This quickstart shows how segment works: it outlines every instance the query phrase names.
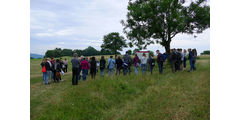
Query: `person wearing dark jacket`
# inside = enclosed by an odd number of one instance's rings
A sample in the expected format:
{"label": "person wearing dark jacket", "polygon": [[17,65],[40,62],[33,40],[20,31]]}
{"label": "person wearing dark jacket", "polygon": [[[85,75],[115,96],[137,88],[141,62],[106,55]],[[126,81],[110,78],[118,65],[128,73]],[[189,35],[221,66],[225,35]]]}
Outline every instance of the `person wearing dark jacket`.
{"label": "person wearing dark jacket", "polygon": [[97,61],[96,63],[95,57],[92,57],[90,63],[90,70],[91,78],[94,79],[95,79],[96,73]]}
{"label": "person wearing dark jacket", "polygon": [[170,50],[169,61],[171,65],[171,67],[173,74],[175,72],[175,68],[176,58],[176,54],[173,49]]}
{"label": "person wearing dark jacket", "polygon": [[128,52],[126,52],[126,53],[123,57],[123,64],[124,74],[125,76],[128,72],[130,76],[130,70],[131,62],[131,58],[128,54]]}
{"label": "person wearing dark jacket", "polygon": [[57,59],[54,65],[54,68],[56,73],[55,77],[56,76],[54,80],[54,82],[58,83],[61,79],[61,71],[62,67],[61,66],[60,61],[61,60]]}
{"label": "person wearing dark jacket", "polygon": [[161,54],[159,50],[156,51],[157,55],[157,61],[160,75],[161,73],[162,75],[163,70],[163,66],[164,58],[163,54]]}
{"label": "person wearing dark jacket", "polygon": [[50,64],[48,63],[46,58],[44,58],[43,62],[40,64],[42,68],[43,76],[43,84],[47,85],[48,84],[49,84],[48,80],[49,78],[49,74],[51,70]]}
{"label": "person wearing dark jacket", "polygon": [[152,53],[149,60],[149,65],[151,73],[152,74],[154,66],[155,66],[155,62],[154,55]]}
{"label": "person wearing dark jacket", "polygon": [[193,49],[192,52],[193,53],[192,62],[193,70],[196,70],[196,63],[197,57],[197,53],[196,49]]}
{"label": "person wearing dark jacket", "polygon": [[175,69],[175,71],[180,71],[181,62],[182,58],[182,54],[180,53],[180,49],[177,49],[177,51],[175,51],[176,55]]}
{"label": "person wearing dark jacket", "polygon": [[190,72],[192,72],[194,68],[192,61],[193,63],[193,53],[191,49],[189,47],[188,52],[189,52],[188,57],[190,65]]}
{"label": "person wearing dark jacket", "polygon": [[77,85],[78,83],[79,76],[78,78],[79,75],[79,72],[80,62],[77,57],[78,57],[78,54],[76,53],[74,53],[74,59],[73,57],[71,61],[72,67],[72,85]]}
{"label": "person wearing dark jacket", "polygon": [[116,75],[119,74],[120,76],[120,72],[122,68],[123,62],[120,56],[118,56],[118,58],[116,60],[117,70],[116,71]]}
{"label": "person wearing dark jacket", "polygon": [[100,60],[100,76],[104,76],[105,64],[106,66],[106,59],[105,61],[104,56],[102,56]]}

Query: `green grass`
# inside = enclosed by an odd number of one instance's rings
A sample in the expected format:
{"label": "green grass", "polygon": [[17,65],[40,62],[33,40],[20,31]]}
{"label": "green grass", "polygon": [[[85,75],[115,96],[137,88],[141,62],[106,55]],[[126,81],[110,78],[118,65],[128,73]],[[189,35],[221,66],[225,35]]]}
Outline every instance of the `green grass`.
{"label": "green grass", "polygon": [[[86,81],[81,81],[78,86],[71,86],[71,74],[67,74],[63,77],[64,81],[58,84],[52,84],[48,86],[44,86],[42,83],[41,69],[40,64],[41,60],[37,60],[35,59],[31,60],[31,72],[30,115],[31,119],[44,120],[121,120],[167,120],[171,119],[176,120],[205,120],[210,119],[210,65],[209,56],[204,56],[197,60],[197,71],[190,73],[185,71],[176,73],[171,73],[168,65],[166,68],[163,75],[159,75],[156,67],[152,76],[149,71],[146,76],[141,74],[136,76],[133,72],[130,76],[123,76],[123,75],[111,77],[107,76],[101,78],[98,74],[95,80],[92,80],[89,75]],[[189,64],[186,68],[189,69]]]}

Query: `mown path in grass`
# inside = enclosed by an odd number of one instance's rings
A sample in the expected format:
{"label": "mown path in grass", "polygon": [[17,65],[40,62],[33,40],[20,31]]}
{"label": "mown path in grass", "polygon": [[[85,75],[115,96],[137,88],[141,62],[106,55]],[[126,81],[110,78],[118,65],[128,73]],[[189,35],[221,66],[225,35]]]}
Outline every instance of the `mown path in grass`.
{"label": "mown path in grass", "polygon": [[209,58],[205,58],[197,61],[197,71],[190,73],[185,71],[172,74],[169,68],[165,69],[163,76],[157,73],[157,67],[155,67],[155,71],[153,75],[148,74],[144,76],[140,74],[136,76],[132,74],[129,76],[121,76],[107,77],[109,76],[101,77],[98,74],[95,80],[92,80],[88,75],[88,80],[79,82],[79,86],[71,86],[71,74],[67,74],[63,77],[64,81],[60,83],[47,86],[42,85],[42,77],[31,77],[36,82],[31,82],[31,119],[40,119],[44,120],[49,119],[49,120],[56,119],[67,120],[71,119],[82,120],[94,120],[99,119],[106,120],[104,119],[117,120],[121,119],[123,120],[152,119],[172,119],[176,120],[189,119],[197,119],[201,120],[209,119],[210,113],[210,67]]}

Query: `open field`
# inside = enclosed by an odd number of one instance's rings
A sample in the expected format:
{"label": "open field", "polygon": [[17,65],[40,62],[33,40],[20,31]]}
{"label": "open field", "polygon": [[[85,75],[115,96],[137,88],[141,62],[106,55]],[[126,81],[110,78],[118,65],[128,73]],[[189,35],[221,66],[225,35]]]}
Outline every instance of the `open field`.
{"label": "open field", "polygon": [[[87,81],[80,81],[78,86],[71,86],[71,66],[70,62],[71,58],[67,57],[69,61],[69,72],[63,76],[64,81],[57,84],[51,84],[46,86],[42,84],[42,77],[40,64],[42,59],[31,59],[30,66],[30,91],[30,116],[32,120],[99,120],[97,119],[104,120],[206,120],[210,119],[210,56],[202,56],[197,61],[197,71],[190,73],[186,71],[174,73],[170,72],[169,66],[167,66],[162,75],[159,75],[157,69],[157,65],[152,76],[148,70],[147,76],[140,74],[136,76],[133,69],[131,75],[123,76],[124,75],[110,77],[106,75],[101,78],[98,72],[95,81],[88,74]],[[187,68],[189,71],[189,64],[187,64]]]}

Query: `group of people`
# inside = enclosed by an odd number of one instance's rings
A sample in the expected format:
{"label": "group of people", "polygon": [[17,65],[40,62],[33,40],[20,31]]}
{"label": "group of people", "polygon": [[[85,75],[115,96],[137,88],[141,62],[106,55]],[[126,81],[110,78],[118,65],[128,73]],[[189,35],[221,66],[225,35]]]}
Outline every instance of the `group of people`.
{"label": "group of people", "polygon": [[[107,61],[106,61],[103,55],[99,61],[94,57],[91,57],[89,60],[88,57],[82,57],[84,56],[78,57],[78,53],[74,53],[73,57],[71,61],[72,67],[72,85],[77,85],[79,80],[81,80],[81,79],[85,81],[87,78],[88,72],[90,69],[90,74],[93,80],[94,79],[95,79],[96,74],[100,69],[100,76],[104,76],[105,71],[107,70],[110,77],[114,74],[114,68],[115,70],[115,75],[120,75],[122,71],[124,76],[131,73],[131,65],[132,67],[133,65],[135,74],[138,74],[140,68],[141,68],[142,74],[147,74],[146,73],[148,69],[152,75],[155,64],[157,61],[157,65],[159,74],[163,74],[163,67],[168,57],[168,59],[171,66],[172,72],[176,72],[185,70],[186,68],[186,62],[188,58],[190,64],[190,68],[189,72],[191,72],[196,69],[196,65],[197,53],[196,49],[188,49],[188,51],[184,49],[185,50],[179,49],[171,49],[170,52],[169,56],[165,53],[160,53],[160,51],[156,49],[156,59],[155,61],[154,54],[150,54],[148,58],[146,54],[147,53],[143,53],[141,58],[140,59],[136,53],[133,58],[133,60],[130,55],[126,52],[126,53],[121,59],[121,56],[117,56],[114,60],[112,55]],[[67,58],[63,62],[62,58],[56,60],[53,58],[50,60],[46,58],[45,57],[42,63],[41,63],[43,75],[43,78],[44,84],[49,84],[48,77],[51,73],[51,79],[55,82],[57,83],[62,80],[61,75],[62,74],[67,72],[68,64]]]}
{"label": "group of people", "polygon": [[50,84],[49,77],[50,76],[52,81],[56,83],[60,83],[58,82],[63,81],[61,76],[62,74],[67,73],[68,65],[68,61],[65,57],[65,59],[63,62],[62,58],[58,59],[51,58],[51,60],[47,59],[49,58],[44,58],[41,64],[43,76],[43,84],[47,85]]}
{"label": "group of people", "polygon": [[174,72],[181,71],[186,69],[186,65],[187,57],[188,55],[188,59],[190,64],[190,68],[189,72],[193,72],[191,71],[196,70],[196,66],[197,54],[197,50],[195,49],[188,49],[188,53],[186,49],[184,49],[184,51],[181,49],[171,49],[170,52],[169,61],[171,65],[172,72]]}

